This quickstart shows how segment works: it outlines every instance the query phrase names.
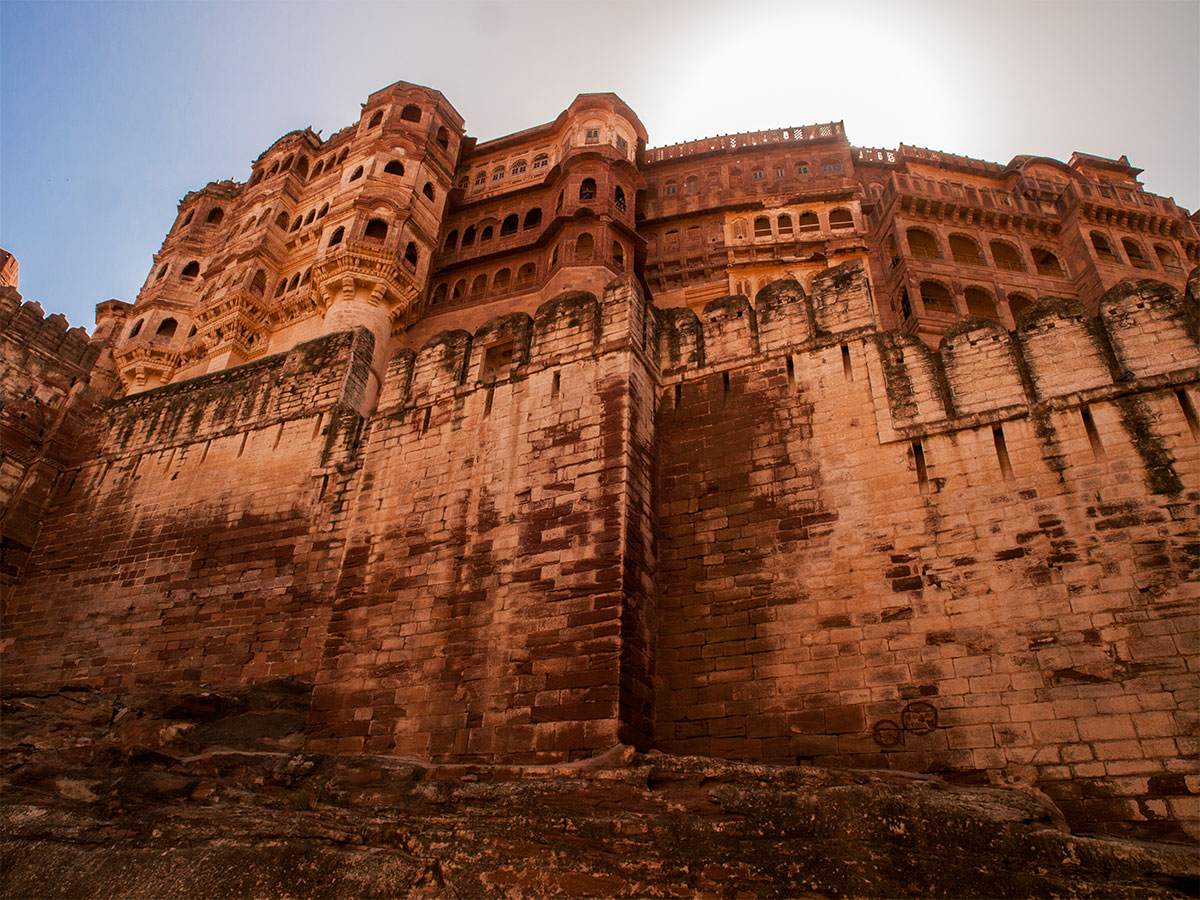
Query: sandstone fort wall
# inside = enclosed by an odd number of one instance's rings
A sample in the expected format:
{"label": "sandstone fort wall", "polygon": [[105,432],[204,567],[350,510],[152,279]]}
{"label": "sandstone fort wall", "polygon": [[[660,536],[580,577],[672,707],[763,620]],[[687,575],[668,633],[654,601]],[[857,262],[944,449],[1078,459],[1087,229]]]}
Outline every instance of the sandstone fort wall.
{"label": "sandstone fort wall", "polygon": [[1172,835],[1195,824],[1197,505],[1200,500],[1196,320],[1190,303],[1160,282],[1125,282],[1101,298],[1098,317],[1053,298],[1026,309],[1015,333],[976,319],[949,329],[936,352],[916,337],[877,330],[864,269],[855,263],[820,272],[808,293],[792,280],[692,310],[654,308],[631,279],[613,281],[600,297],[578,291],[466,331],[446,331],[389,359],[377,409],[363,415],[375,344],[366,329],[335,333],[245,365],[110,402],[93,414],[73,480],[55,497],[4,612],[5,687],[26,690],[71,685],[117,691],[159,683],[245,684],[283,677],[314,686],[306,740],[311,750],[403,754],[443,760],[547,761],[585,757],[614,743],[731,758],[878,766],[1038,784],[1073,821],[1108,830]]}

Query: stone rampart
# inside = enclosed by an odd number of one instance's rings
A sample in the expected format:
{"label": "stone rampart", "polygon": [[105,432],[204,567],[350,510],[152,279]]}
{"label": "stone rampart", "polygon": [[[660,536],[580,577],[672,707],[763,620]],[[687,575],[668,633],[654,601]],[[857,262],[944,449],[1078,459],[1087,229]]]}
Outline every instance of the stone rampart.
{"label": "stone rampart", "polygon": [[[681,313],[663,318],[659,341],[663,386],[657,421],[656,533],[658,541],[655,745],[671,752],[934,771],[962,780],[1012,779],[1035,783],[1055,799],[1072,822],[1108,831],[1177,834],[1183,819],[1195,828],[1196,673],[1196,530],[1200,450],[1195,415],[1198,353],[1194,317],[1174,289],[1151,282],[1124,283],[1105,295],[1097,318],[1055,299],[1030,309],[1014,336],[993,323],[973,319],[947,332],[938,353],[908,335],[861,330],[851,314],[841,332],[813,326],[818,301],[786,281],[761,290],[752,310],[744,299],[709,304],[699,329]],[[756,320],[776,331],[756,349],[750,333]]]}
{"label": "stone rampart", "polygon": [[362,422],[355,411],[366,381],[373,343],[369,332],[343,332],[300,345],[288,353],[113,402],[103,412],[85,459],[41,528],[38,552],[9,598],[4,615],[5,681],[30,687],[70,685],[119,690],[159,683],[247,683],[274,676],[311,680],[323,645],[332,574],[340,560],[337,522]]}
{"label": "stone rampart", "polygon": [[390,358],[375,413],[360,416],[373,345],[365,330],[329,335],[276,357],[113,402],[74,483],[52,509],[4,617],[5,686],[26,689],[68,684],[123,690],[157,682],[241,685],[282,677],[314,686],[304,741],[312,752],[404,754],[436,760],[538,762],[586,757],[614,743],[735,759],[881,767],[1038,785],[1075,823],[1106,831],[1178,836],[1196,824],[1196,548],[1198,445],[1196,323],[1187,302],[1155,282],[1126,282],[1104,296],[1097,318],[1054,298],[1035,303],[1012,333],[980,319],[950,329],[936,352],[912,336],[877,331],[863,268],[849,263],[815,277],[811,294],[791,280],[707,304],[701,314],[649,305],[632,279],[612,282],[600,297],[575,291],[468,331],[445,331]]}
{"label": "stone rampart", "polygon": [[0,585],[7,588],[19,574],[26,561],[46,509],[64,483],[64,476],[79,464],[81,438],[104,396],[89,386],[89,378],[101,351],[98,344],[90,343],[84,328],[70,328],[62,315],[45,316],[36,301],[23,303],[15,288],[4,287],[0,291],[0,449],[0,527],[3,537],[3,560],[0,564]]}

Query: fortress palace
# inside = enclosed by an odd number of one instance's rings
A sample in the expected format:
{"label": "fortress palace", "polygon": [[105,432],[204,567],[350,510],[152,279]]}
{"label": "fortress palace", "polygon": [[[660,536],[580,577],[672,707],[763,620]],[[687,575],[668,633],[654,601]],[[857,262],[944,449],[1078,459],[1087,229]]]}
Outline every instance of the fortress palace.
{"label": "fortress palace", "polygon": [[187,195],[135,302],[100,302],[92,337],[0,286],[3,374],[3,685],[7,696],[128,696],[147,691],[229,692],[285,684],[303,713],[290,748],[312,754],[399,756],[443,764],[568,764],[617,745],[728,760],[933,773],[958,782],[1035,786],[1076,829],[1193,841],[1200,821],[1197,536],[1200,466],[1199,219],[1142,187],[1128,159],[1017,157],[1005,165],[903,145],[892,151],[851,146],[840,122],[716,137],[651,150],[641,121],[615,94],[583,94],[552,121],[485,143],[465,135],[462,118],[438,91],[400,82],[370,95],[358,121],[324,140],[310,129],[288,133],[255,160],[245,182],[218,181]]}

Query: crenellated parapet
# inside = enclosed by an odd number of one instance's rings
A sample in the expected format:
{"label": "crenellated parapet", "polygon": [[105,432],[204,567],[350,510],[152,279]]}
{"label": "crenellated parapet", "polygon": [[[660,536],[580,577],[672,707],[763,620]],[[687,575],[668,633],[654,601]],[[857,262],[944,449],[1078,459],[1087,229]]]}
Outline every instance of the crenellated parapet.
{"label": "crenellated parapet", "polygon": [[91,341],[83,327],[70,328],[63,314],[45,316],[39,302],[23,302],[15,287],[0,286],[0,448],[0,531],[3,537],[3,562],[0,566],[0,584],[7,586],[21,570],[48,507],[57,499],[57,493],[90,449],[91,428],[97,423],[98,408],[107,398],[106,353],[111,330],[101,328]]}

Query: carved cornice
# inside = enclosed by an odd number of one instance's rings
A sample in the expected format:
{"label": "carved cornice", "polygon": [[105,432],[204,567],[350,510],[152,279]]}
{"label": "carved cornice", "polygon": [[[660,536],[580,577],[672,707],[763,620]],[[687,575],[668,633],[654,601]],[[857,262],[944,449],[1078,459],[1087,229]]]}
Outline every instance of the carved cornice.
{"label": "carved cornice", "polygon": [[313,280],[318,286],[326,306],[339,296],[351,298],[361,289],[369,289],[371,302],[385,307],[394,323],[402,321],[406,324],[416,316],[424,286],[418,279],[415,271],[405,263],[397,260],[393,249],[378,245],[347,241],[319,260],[314,267]]}

